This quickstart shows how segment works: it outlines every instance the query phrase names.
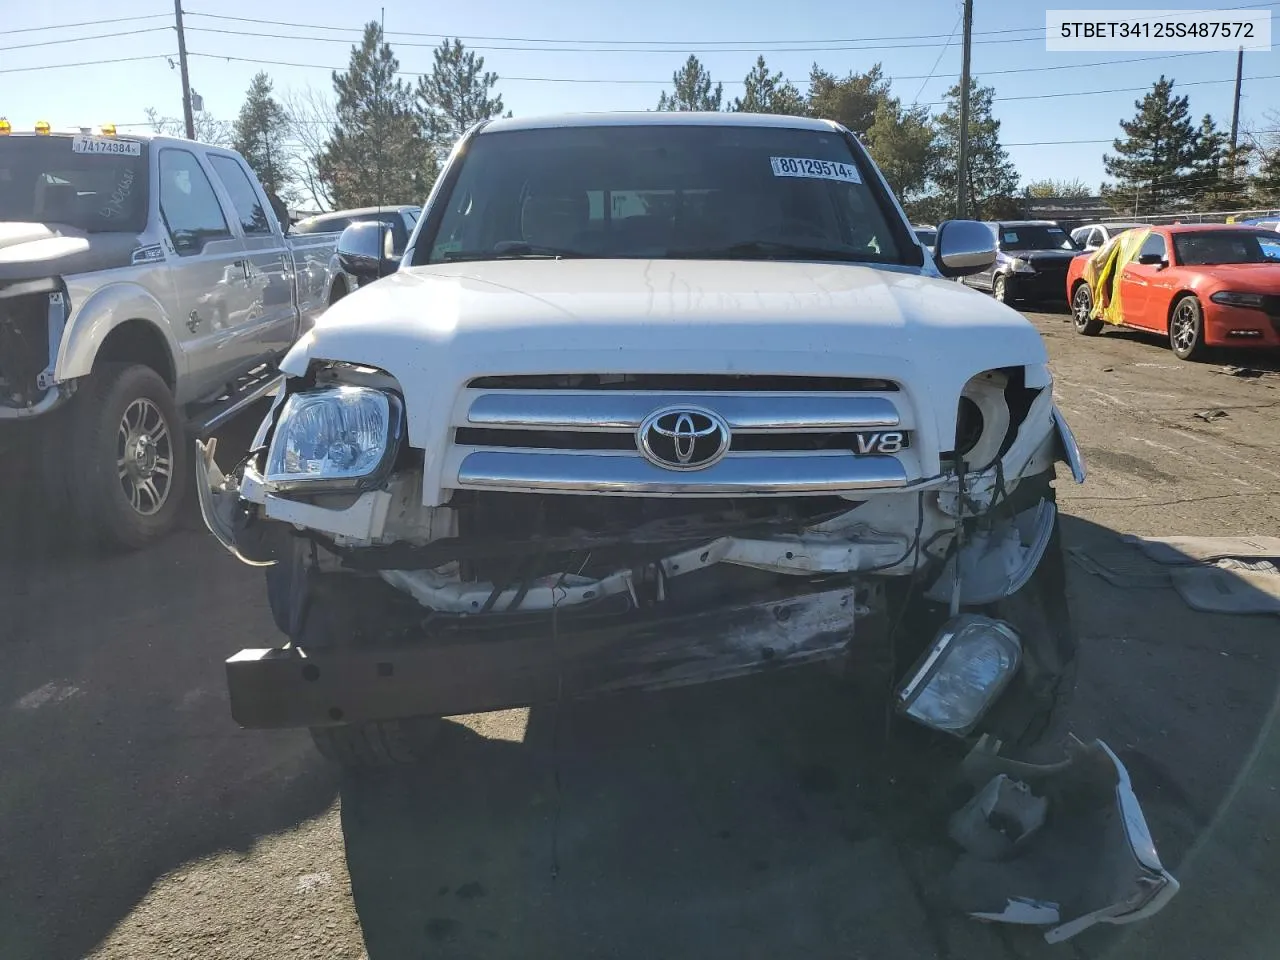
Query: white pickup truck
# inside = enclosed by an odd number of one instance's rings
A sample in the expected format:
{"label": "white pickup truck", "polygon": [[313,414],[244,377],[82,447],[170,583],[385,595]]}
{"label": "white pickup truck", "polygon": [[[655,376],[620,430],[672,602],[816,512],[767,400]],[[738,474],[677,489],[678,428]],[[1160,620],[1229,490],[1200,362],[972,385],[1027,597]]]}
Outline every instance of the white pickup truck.
{"label": "white pickup truck", "polygon": [[12,132],[6,128],[0,136],[0,432],[30,431],[54,509],[74,529],[115,547],[141,547],[170,530],[190,484],[191,436],[206,434],[269,391],[279,380],[276,364],[327,303],[334,237],[290,240],[261,185],[239,154],[178,138],[103,133]]}
{"label": "white pickup truck", "polygon": [[[1099,741],[1051,767],[1007,761],[990,748],[996,739],[1016,749],[1039,741],[1071,689],[1075,656],[1053,484],[1058,463],[1082,483],[1080,452],[1054,402],[1045,344],[1017,311],[946,279],[989,267],[995,255],[991,230],[970,220],[941,223],[931,258],[857,138],[831,121],[745,114],[651,113],[495,120],[475,127],[456,147],[394,272],[341,299],[284,359],[287,380],[245,460],[224,477],[210,444],[200,446],[198,487],[207,526],[241,560],[265,566],[269,604],[287,643],[240,651],[226,663],[232,715],[245,728],[309,727],[323,754],[350,765],[423,760],[443,716],[640,688],[689,684],[829,659],[864,697],[892,692],[897,715],[974,746],[963,767],[979,792],[951,825],[962,847],[962,908],[977,917],[1043,925],[1058,940],[1098,922],[1125,923],[1159,910],[1178,886],[1161,867],[1121,762]],[[338,241],[345,270],[374,277],[383,268],[384,227],[356,223]]]}

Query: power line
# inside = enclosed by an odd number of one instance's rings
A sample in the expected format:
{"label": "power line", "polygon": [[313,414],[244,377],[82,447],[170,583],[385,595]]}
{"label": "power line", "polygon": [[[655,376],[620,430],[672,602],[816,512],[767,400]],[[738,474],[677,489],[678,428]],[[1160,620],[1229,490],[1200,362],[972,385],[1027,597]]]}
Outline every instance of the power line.
{"label": "power line", "polygon": [[[470,45],[471,50],[487,52],[506,52],[576,54],[589,53],[662,55],[708,53],[815,53],[848,52],[933,48],[936,43],[911,43],[903,44],[850,46],[844,45],[798,46],[755,46],[702,48],[686,44],[662,48],[625,46],[601,47]],[[288,34],[201,27],[186,28],[191,32],[310,42],[325,42],[352,45],[351,39],[338,37],[308,37]],[[973,41],[985,44],[1027,42],[1042,42],[1043,36]],[[409,41],[396,41],[397,47],[420,47],[435,48],[439,44]],[[858,43],[862,41],[839,41],[843,44]]]}
{"label": "power line", "polygon": [[[636,46],[654,46],[669,45],[677,48],[692,43],[701,46],[743,45],[781,42],[802,44],[840,42],[849,43],[909,39],[943,39],[945,35],[897,35],[833,41],[829,38],[814,40],[732,40],[669,41],[661,40],[586,40],[563,38],[539,38],[441,34],[423,32],[386,30],[386,36],[408,36],[447,40],[451,39],[502,42],[542,43],[605,44]],[[186,11],[187,16],[271,26],[280,26],[351,33],[363,33],[363,27],[345,27],[241,17]],[[1001,34],[1037,31],[1043,32],[1045,27],[1025,27],[985,31],[979,31],[977,35]]]}
{"label": "power line", "polygon": [[167,18],[167,14],[146,15],[111,18],[70,23],[62,23],[43,26],[0,30],[0,35],[18,34],[88,26],[94,26],[116,24],[144,20],[152,20],[162,18]]}
{"label": "power line", "polygon": [[110,33],[43,41],[6,47],[0,47],[0,52],[4,52],[94,40],[98,40],[166,31],[172,30],[170,26],[154,27]]}
{"label": "power line", "polygon": [[[1032,100],[1125,93],[1146,92],[1149,86],[1080,91],[1068,91],[1043,94],[994,97],[993,102]],[[319,64],[270,60],[187,51],[189,56],[275,66],[283,66],[307,69],[319,69],[341,72],[347,68]],[[521,77],[501,76],[499,82],[559,82],[605,84],[609,83],[630,84],[669,84],[670,80],[617,80],[585,78]],[[1177,86],[1187,86],[1234,82],[1233,78],[1182,82]],[[1276,79],[1280,78],[1280,74],[1243,78],[1250,81]],[[401,73],[407,76],[421,76],[426,74],[402,69]],[[947,101],[933,101],[922,105],[927,106],[943,106]],[[728,85],[745,83],[744,81],[722,81]],[[911,78],[889,77],[891,81]]]}
{"label": "power line", "polygon": [[155,54],[149,55],[98,60],[84,61],[67,63],[55,62],[35,66],[11,68],[0,68],[0,74],[5,74],[23,72],[30,72],[38,70],[60,69],[121,63],[163,59],[171,59],[176,54]]}
{"label": "power line", "polygon": [[933,77],[942,59],[954,38],[955,33],[964,17],[963,11],[958,16],[949,36],[939,51],[939,54],[929,72],[921,84],[916,95],[913,99],[912,104],[914,106],[918,103],[919,97],[923,92],[924,88]]}
{"label": "power line", "polygon": [[[747,52],[768,52],[767,45],[776,43],[803,44],[859,43],[904,40],[942,40],[946,35],[910,34],[833,40],[829,38],[814,40],[780,40],[776,37],[765,40],[598,40],[441,34],[425,32],[385,30],[386,37],[400,36],[508,43],[602,45],[671,47],[657,52],[691,52],[690,47],[710,48],[749,44],[753,49]],[[233,22],[360,34],[364,27],[312,24],[206,13],[195,11],[184,11],[186,16]],[[1017,42],[1044,38],[1045,26],[1029,26],[973,32],[975,37],[1035,32],[1040,36],[1027,38],[1017,38]],[[1219,13],[1271,7],[1277,0],[1215,9],[1207,12]],[[1149,17],[1129,18],[1127,22],[1155,22],[1166,18],[1165,14],[1154,13]],[[912,46],[933,47],[933,43]],[[242,35],[267,36],[262,34],[251,33]],[[330,40],[334,38],[297,38]],[[1201,12],[1194,9],[1180,12]],[[1004,41],[974,41],[979,42],[1008,42]],[[861,49],[882,49],[866,47]]]}

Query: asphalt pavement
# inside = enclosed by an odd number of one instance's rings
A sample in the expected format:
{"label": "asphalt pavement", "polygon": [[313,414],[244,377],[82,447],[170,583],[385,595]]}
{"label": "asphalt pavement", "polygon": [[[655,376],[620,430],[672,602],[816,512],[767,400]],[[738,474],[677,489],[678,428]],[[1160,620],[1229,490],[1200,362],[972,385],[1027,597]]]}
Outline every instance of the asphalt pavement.
{"label": "asphalt pavement", "polygon": [[[202,528],[192,501],[182,530],[151,552],[116,557],[85,555],[62,545],[33,478],[11,457],[0,484],[0,959],[143,958],[690,957],[991,958],[1071,957],[1258,958],[1275,956],[1280,864],[1272,846],[1280,803],[1280,736],[1274,728],[1280,641],[1275,618],[1195,614],[1169,588],[1121,588],[1069,563],[1069,587],[1081,645],[1080,682],[1068,719],[1079,737],[1102,736],[1128,765],[1163,859],[1184,888],[1160,916],[1140,926],[1092,933],[1050,949],[1034,931],[976,924],[946,909],[943,874],[954,853],[944,831],[950,800],[934,777],[955,759],[925,739],[885,734],[884,725],[819,668],[700,687],[457,719],[430,764],[410,774],[343,777],[318,758],[304,732],[242,732],[228,716],[221,661],[238,648],[276,642],[259,571],[238,565]],[[1247,353],[1182,364],[1156,338],[1121,332],[1081,339],[1062,312],[1032,315],[1049,343],[1059,400],[1082,445],[1091,476],[1085,486],[1058,481],[1066,545],[1106,551],[1120,535],[1274,535],[1280,527],[1280,363]],[[234,425],[223,446],[244,444],[257,418]]]}

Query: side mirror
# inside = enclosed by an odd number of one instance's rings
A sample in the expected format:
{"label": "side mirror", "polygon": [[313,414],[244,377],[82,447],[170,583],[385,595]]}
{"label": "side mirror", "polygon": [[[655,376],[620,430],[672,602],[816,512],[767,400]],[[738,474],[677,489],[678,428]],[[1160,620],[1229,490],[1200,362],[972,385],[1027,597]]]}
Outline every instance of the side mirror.
{"label": "side mirror", "polygon": [[360,285],[370,282],[397,270],[400,258],[389,255],[391,248],[391,228],[379,220],[355,222],[344,229],[338,240],[337,249],[338,260],[342,269],[356,278]]}
{"label": "side mirror", "polygon": [[980,222],[968,220],[948,220],[939,225],[935,246],[937,266],[944,277],[956,278],[980,272],[988,268],[996,261],[996,251],[995,238],[988,226]]}
{"label": "side mirror", "polygon": [[1162,266],[1165,262],[1163,255],[1154,253],[1142,254],[1138,257],[1138,263],[1142,265],[1153,266]]}

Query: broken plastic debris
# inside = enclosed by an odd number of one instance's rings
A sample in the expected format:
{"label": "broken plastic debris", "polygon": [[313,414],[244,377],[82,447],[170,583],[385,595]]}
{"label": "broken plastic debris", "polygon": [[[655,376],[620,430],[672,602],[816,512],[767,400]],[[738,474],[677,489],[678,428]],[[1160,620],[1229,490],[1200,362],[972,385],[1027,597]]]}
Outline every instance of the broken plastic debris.
{"label": "broken plastic debris", "polygon": [[1027,785],[1031,792],[1048,800],[1054,815],[1009,858],[996,862],[967,852],[960,857],[949,877],[950,895],[955,906],[975,919],[1044,926],[1046,942],[1059,943],[1097,924],[1126,924],[1150,917],[1161,910],[1178,891],[1178,882],[1163,868],[1124,764],[1101,740],[1086,744],[1072,738],[1066,761],[1045,765],[1014,761],[999,756],[1000,743],[983,736],[961,765],[964,776],[982,795],[1000,775]]}
{"label": "broken plastic debris", "polygon": [[1046,800],[1033,794],[1027,784],[999,773],[962,808],[950,817],[949,832],[952,839],[973,855],[988,860],[1002,860],[1012,855],[1044,825],[1048,805]]}
{"label": "broken plastic debris", "polygon": [[1216,420],[1229,417],[1228,412],[1222,409],[1212,409],[1210,410],[1195,412],[1194,416],[1207,422],[1212,422]]}
{"label": "broken plastic debris", "polygon": [[1008,900],[1003,911],[999,913],[986,913],[976,912],[971,914],[972,918],[990,921],[1029,925],[1048,925],[1058,923],[1060,918],[1059,904],[1033,900],[1025,898],[1015,897]]}

